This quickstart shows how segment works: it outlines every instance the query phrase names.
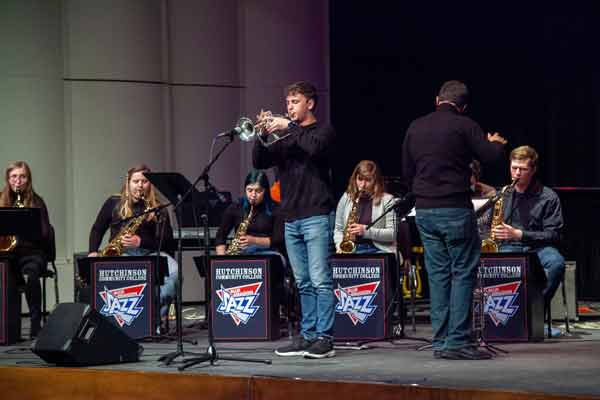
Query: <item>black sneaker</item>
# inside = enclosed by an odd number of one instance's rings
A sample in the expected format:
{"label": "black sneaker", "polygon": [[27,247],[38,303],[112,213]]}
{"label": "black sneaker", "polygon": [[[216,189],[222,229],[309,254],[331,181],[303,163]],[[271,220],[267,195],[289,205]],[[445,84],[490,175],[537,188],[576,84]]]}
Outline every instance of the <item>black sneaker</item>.
{"label": "black sneaker", "polygon": [[318,338],[307,350],[304,355],[305,358],[319,359],[333,357],[335,356],[335,351],[333,345],[333,340],[326,338]]}
{"label": "black sneaker", "polygon": [[306,340],[303,336],[294,337],[292,343],[286,346],[281,347],[275,350],[275,354],[279,356],[302,356],[306,354],[307,349],[315,342]]}

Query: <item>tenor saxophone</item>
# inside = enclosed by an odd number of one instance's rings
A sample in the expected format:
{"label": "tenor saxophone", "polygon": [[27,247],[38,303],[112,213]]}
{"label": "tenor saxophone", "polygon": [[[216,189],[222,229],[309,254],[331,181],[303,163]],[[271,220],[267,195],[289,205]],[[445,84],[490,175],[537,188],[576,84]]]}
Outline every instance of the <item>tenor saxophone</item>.
{"label": "tenor saxophone", "polygon": [[250,225],[254,216],[254,207],[255,206],[251,205],[250,211],[247,217],[241,222],[236,231],[234,237],[226,251],[226,255],[238,255],[242,252],[241,243],[241,237],[246,235],[248,228]]}
{"label": "tenor saxophone", "polygon": [[145,206],[144,213],[135,218],[131,219],[118,233],[99,254],[100,257],[106,257],[121,256],[123,252],[124,248],[122,242],[123,237],[127,235],[133,235],[144,221],[147,217],[146,211],[147,211],[151,208],[148,200],[143,196],[140,197],[144,202]]}

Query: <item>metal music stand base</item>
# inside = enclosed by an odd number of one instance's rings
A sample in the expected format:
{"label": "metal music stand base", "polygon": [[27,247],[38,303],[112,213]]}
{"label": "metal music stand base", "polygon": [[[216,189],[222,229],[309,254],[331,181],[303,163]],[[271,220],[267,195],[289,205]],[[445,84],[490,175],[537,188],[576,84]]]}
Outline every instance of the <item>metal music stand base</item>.
{"label": "metal music stand base", "polygon": [[189,359],[184,360],[182,365],[178,367],[178,371],[182,371],[190,367],[204,362],[208,362],[212,365],[214,365],[216,361],[220,360],[233,361],[245,362],[260,363],[268,365],[272,364],[272,360],[262,359],[236,358],[237,357],[226,357],[218,355],[218,354],[214,345],[210,344],[204,353],[198,354],[194,357]]}

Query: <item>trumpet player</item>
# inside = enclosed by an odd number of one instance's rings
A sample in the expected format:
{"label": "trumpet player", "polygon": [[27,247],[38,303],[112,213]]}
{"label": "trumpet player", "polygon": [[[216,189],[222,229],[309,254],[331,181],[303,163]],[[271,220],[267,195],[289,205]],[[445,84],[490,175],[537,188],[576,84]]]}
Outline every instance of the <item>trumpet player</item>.
{"label": "trumpet player", "polygon": [[43,199],[33,189],[31,169],[25,161],[17,161],[8,165],[5,172],[5,185],[0,194],[0,207],[28,207],[39,208],[41,212],[41,237],[37,240],[33,241],[26,238],[10,236],[0,237],[2,243],[0,252],[6,252],[14,257],[15,265],[22,275],[25,281],[25,293],[30,315],[30,338],[36,338],[41,328],[41,319],[42,315],[41,302],[41,293],[40,274],[47,269],[47,251],[51,238],[51,229],[46,205]]}
{"label": "trumpet player", "polygon": [[[282,244],[283,237],[282,226],[278,228],[278,218],[276,218],[276,206],[270,195],[269,179],[264,171],[252,170],[245,177],[244,193],[239,202],[234,202],[225,210],[222,221],[216,236],[216,251],[217,255],[234,254],[264,254],[275,253],[278,246]],[[228,249],[226,243],[227,236],[232,230],[236,232],[232,243]],[[247,222],[243,231],[239,228],[245,220]]]}
{"label": "trumpet player", "polygon": [[[101,208],[91,229],[89,239],[89,257],[97,257],[102,240],[106,232],[110,229],[110,241],[117,239],[123,250],[121,256],[141,256],[154,255],[160,244],[172,241],[173,234],[168,214],[164,210],[160,215],[160,222],[157,215],[153,213],[148,214],[136,231],[120,235],[125,224],[122,220],[143,212],[147,207],[152,208],[159,206],[160,204],[153,186],[144,175],[145,172],[150,172],[150,168],[142,164],[129,169],[123,185],[119,194],[111,196],[106,200]],[[160,287],[161,318],[166,318],[168,313],[168,306],[175,297],[176,293],[178,269],[176,261],[168,254],[161,252],[161,256],[167,256],[169,275],[165,277],[164,284]]]}
{"label": "trumpet player", "polygon": [[[351,176],[346,190],[337,204],[334,234],[334,241],[338,252],[340,252],[340,246],[346,236],[355,244],[352,253],[361,254],[384,253],[395,253],[396,248],[395,233],[395,214],[390,212],[367,231],[366,226],[382,215],[386,208],[392,205],[393,195],[384,192],[383,177],[377,164],[370,160],[363,160],[357,164]],[[351,212],[354,206],[357,213]],[[349,217],[356,214],[355,218]]]}
{"label": "trumpet player", "polygon": [[494,228],[494,235],[500,242],[499,252],[507,252],[536,251],[547,277],[547,282],[544,292],[544,298],[547,303],[551,301],[565,273],[565,260],[557,248],[561,238],[561,231],[563,227],[563,219],[560,200],[557,194],[550,188],[541,184],[536,175],[538,163],[538,154],[535,149],[529,146],[523,146],[513,149],[510,155],[510,173],[513,180],[518,179],[513,192],[509,195],[504,203],[504,223]]}
{"label": "trumpet player", "polygon": [[300,336],[296,337],[291,344],[277,349],[275,353],[280,356],[301,356],[320,359],[336,355],[333,346],[334,300],[332,271],[328,263],[328,257],[333,247],[332,237],[334,200],[332,190],[329,156],[335,136],[335,131],[331,125],[317,121],[314,113],[318,98],[316,88],[308,82],[296,82],[285,89],[288,118],[271,117],[264,126],[266,136],[282,130],[287,136],[269,146],[262,141],[256,141],[253,150],[253,163],[255,168],[263,169],[277,167],[281,185],[281,210],[285,217],[285,244],[298,289],[302,311]]}

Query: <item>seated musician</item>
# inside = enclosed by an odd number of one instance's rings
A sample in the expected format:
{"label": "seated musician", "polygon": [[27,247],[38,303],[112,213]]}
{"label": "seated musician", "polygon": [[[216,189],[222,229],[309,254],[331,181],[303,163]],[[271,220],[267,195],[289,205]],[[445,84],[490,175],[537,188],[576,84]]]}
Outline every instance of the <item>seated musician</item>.
{"label": "seated musician", "polygon": [[15,257],[16,266],[23,276],[25,283],[25,294],[29,309],[31,322],[30,337],[36,338],[41,328],[41,302],[42,296],[41,292],[40,275],[47,267],[47,258],[46,251],[50,237],[50,226],[47,208],[44,201],[33,189],[31,171],[26,161],[18,161],[8,165],[5,174],[5,186],[0,194],[0,207],[32,207],[41,209],[41,235],[38,240],[32,241],[12,236],[4,236],[0,238],[0,252],[7,252]]}
{"label": "seated musician", "polygon": [[[151,213],[144,217],[141,223],[135,232],[127,233],[121,231],[129,221],[119,223],[121,220],[142,212],[147,208],[153,208],[160,205],[154,188],[143,174],[151,169],[145,165],[141,164],[128,170],[126,180],[122,187],[120,194],[109,197],[103,204],[91,229],[89,240],[89,257],[116,255],[131,256],[142,256],[155,255],[158,248],[173,240],[173,234],[168,213],[164,210],[158,215]],[[160,288],[161,319],[165,319],[168,313],[168,307],[176,295],[178,269],[176,261],[169,255],[161,251],[161,255],[167,257],[169,274]],[[110,243],[104,250],[98,251],[104,235],[110,227]]]}
{"label": "seated musician", "polygon": [[393,204],[393,195],[384,192],[383,177],[376,163],[369,160],[363,160],[357,164],[351,176],[346,190],[337,204],[334,234],[334,240],[337,252],[347,252],[340,249],[340,245],[347,239],[355,243],[355,248],[351,253],[363,254],[376,253],[395,253],[396,249],[395,212],[390,212],[367,231],[365,226],[381,216],[386,208]]}
{"label": "seated musician", "polygon": [[518,179],[514,191],[506,196],[503,206],[504,211],[502,224],[493,228],[495,240],[499,241],[499,251],[504,252],[536,251],[548,279],[544,294],[545,301],[550,302],[561,281],[565,271],[565,260],[557,249],[561,236],[561,231],[563,227],[563,220],[560,201],[556,193],[551,189],[542,185],[535,175],[537,171],[538,159],[538,154],[531,146],[521,146],[513,150],[510,155],[510,171],[512,179]]}
{"label": "seated musician", "polygon": [[[245,178],[244,193],[239,202],[234,202],[225,210],[222,221],[216,235],[216,251],[218,255],[257,254],[279,254],[277,249],[283,242],[283,229],[280,218],[276,218],[276,207],[271,197],[269,180],[265,172],[260,170],[251,170]],[[226,241],[231,230],[235,230],[234,237],[227,248]]]}

